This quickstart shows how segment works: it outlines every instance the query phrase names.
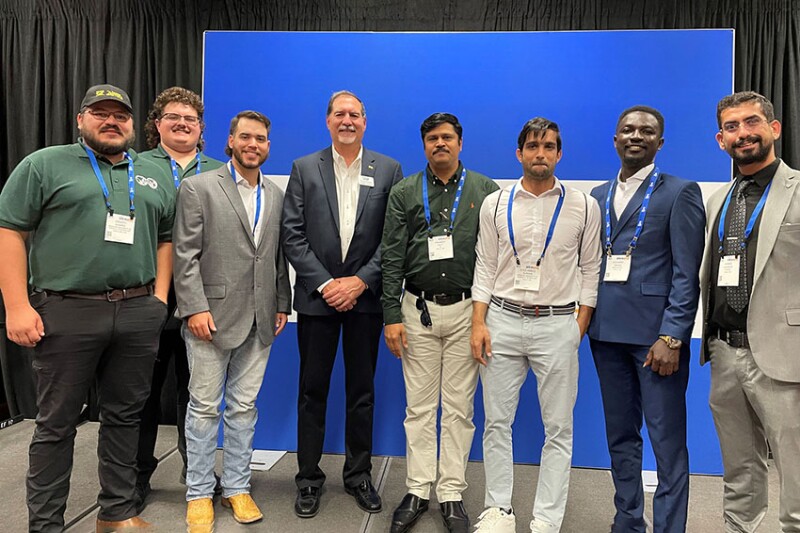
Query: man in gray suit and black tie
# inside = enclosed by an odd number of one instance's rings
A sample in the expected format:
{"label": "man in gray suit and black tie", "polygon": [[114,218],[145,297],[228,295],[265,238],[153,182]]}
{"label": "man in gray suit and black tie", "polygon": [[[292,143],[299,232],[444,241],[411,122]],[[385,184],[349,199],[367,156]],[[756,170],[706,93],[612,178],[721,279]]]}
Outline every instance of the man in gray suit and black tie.
{"label": "man in gray suit and black tie", "polygon": [[285,326],[290,309],[291,293],[287,267],[279,242],[283,196],[279,188],[261,174],[260,167],[269,155],[269,118],[255,111],[242,111],[232,119],[226,152],[233,159],[221,168],[190,177],[183,181],[179,190],[174,237],[174,277],[179,316],[184,320],[182,333],[186,343],[190,374],[189,390],[190,396],[186,420],[187,456],[187,523],[190,532],[213,530],[214,469],[221,400],[225,398],[222,485],[222,506],[231,507],[236,521],[246,523],[260,521],[262,514],[250,495],[250,463],[257,412],[255,402],[261,386],[272,342]]}
{"label": "man in gray suit and black tie", "polygon": [[389,189],[403,177],[400,163],[363,147],[362,142],[367,123],[364,103],[350,91],[338,91],[329,99],[326,121],[333,145],[294,161],[286,191],[282,237],[285,254],[296,271],[294,307],[298,312],[298,338],[300,358],[298,413],[298,461],[296,515],[309,519],[317,514],[325,475],[319,465],[323,449],[326,407],[331,375],[341,334],[344,355],[346,402],[344,486],[362,509],[372,513],[381,511],[381,500],[371,482],[371,463],[375,369],[382,326],[380,246]]}
{"label": "man in gray suit and black tie", "polygon": [[800,292],[797,279],[800,272],[800,174],[776,157],[774,143],[781,135],[781,124],[775,118],[772,103],[760,94],[748,91],[724,97],[717,106],[718,132],[715,139],[734,161],[738,170],[734,182],[715,193],[708,201],[708,236],[701,274],[701,290],[704,312],[702,363],[711,362],[710,404],[720,442],[724,469],[724,516],[726,533],[755,532],[766,513],[768,501],[768,442],[780,477],[780,523],[782,532],[800,532],[800,356]]}

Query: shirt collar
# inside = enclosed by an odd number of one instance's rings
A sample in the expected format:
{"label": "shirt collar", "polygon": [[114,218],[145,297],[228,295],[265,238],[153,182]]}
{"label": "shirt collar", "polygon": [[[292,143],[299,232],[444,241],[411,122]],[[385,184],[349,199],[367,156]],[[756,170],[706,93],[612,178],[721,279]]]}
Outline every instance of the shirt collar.
{"label": "shirt collar", "polygon": [[[547,196],[556,195],[561,195],[561,183],[559,179],[554,176],[554,183],[552,188],[535,197],[540,198]],[[516,182],[515,197],[520,194],[524,194],[533,197],[535,196],[523,188],[523,177],[520,177],[518,181]]]}
{"label": "shirt collar", "polygon": [[[87,146],[86,145],[82,137],[79,137],[77,144],[80,149],[80,157],[89,158],[85,150]],[[138,155],[133,148],[129,148],[127,152],[131,158],[134,163],[138,159]],[[101,160],[111,164],[108,160],[104,155],[100,154],[93,150],[98,160]],[[116,164],[126,163],[125,158],[122,161]]]}
{"label": "shirt collar", "polygon": [[[246,186],[247,188],[251,188],[249,183],[243,176],[239,175],[234,166],[226,163],[226,167],[228,167],[228,170],[233,169],[235,176],[234,175],[235,182],[237,186],[242,185]],[[259,171],[258,184],[264,189],[264,178],[260,169]]]}
{"label": "shirt collar", "polygon": [[[455,172],[444,185],[449,184],[459,180],[461,176],[463,169],[463,164],[459,160],[459,164]],[[430,182],[434,184],[441,183],[438,178],[437,178],[428,164],[425,172],[426,176]]]}
{"label": "shirt collar", "polygon": [[[625,185],[633,181],[636,182],[643,182],[646,177],[653,171],[655,167],[655,163],[651,163],[638,171],[633,175],[626,180]],[[620,169],[617,176],[617,181],[619,185],[623,183],[620,179],[621,171]]]}
{"label": "shirt collar", "polygon": [[765,188],[768,183],[772,180],[781,162],[781,158],[777,158],[771,164],[750,176],[745,176],[740,173],[737,173],[737,179],[740,181],[744,179],[751,179],[761,188]]}
{"label": "shirt collar", "polygon": [[362,159],[363,153],[363,144],[360,148],[357,156],[350,167],[346,164],[344,157],[340,154],[338,152],[332,144],[331,148],[334,161],[335,164],[339,165],[343,168],[350,168],[358,164],[360,165]]}

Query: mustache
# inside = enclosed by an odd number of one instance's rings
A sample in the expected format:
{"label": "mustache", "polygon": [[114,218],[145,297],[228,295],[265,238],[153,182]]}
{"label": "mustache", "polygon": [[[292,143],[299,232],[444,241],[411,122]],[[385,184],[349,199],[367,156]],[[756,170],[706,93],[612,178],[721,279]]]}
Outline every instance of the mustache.
{"label": "mustache", "polygon": [[756,143],[760,143],[762,140],[760,136],[755,135],[751,135],[743,139],[737,140],[734,146],[736,147],[740,147],[746,144]]}
{"label": "mustache", "polygon": [[449,153],[451,151],[445,147],[440,147],[442,148],[437,148],[433,153],[435,154],[441,152]]}
{"label": "mustache", "polygon": [[122,134],[121,130],[117,126],[113,125],[107,125],[109,126],[105,126],[100,129],[100,133],[102,133],[108,131],[112,131],[118,133],[118,134]]}
{"label": "mustache", "polygon": [[341,132],[345,132],[343,131],[349,132],[353,132],[353,134],[356,130],[354,126],[341,126],[338,131]]}

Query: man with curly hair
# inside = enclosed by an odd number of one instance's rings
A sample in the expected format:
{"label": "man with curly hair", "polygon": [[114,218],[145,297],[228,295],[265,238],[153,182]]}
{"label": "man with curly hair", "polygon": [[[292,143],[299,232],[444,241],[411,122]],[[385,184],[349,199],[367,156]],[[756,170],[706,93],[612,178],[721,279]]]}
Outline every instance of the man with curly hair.
{"label": "man with curly hair", "polygon": [[[139,156],[151,161],[171,174],[176,188],[185,177],[221,167],[223,163],[203,153],[204,106],[198,94],[182,87],[172,87],[163,91],[157,96],[149,113],[145,127],[147,145],[150,149]],[[168,373],[170,360],[174,356],[177,404],[176,423],[178,430],[178,449],[183,459],[182,482],[185,478],[187,460],[184,427],[188,398],[189,371],[184,343],[180,335],[180,321],[172,317],[175,307],[174,290],[169,293],[169,319],[161,335],[159,349],[153,373],[151,392],[141,416],[137,462],[139,471],[136,489],[139,511],[143,510],[150,490],[150,479],[158,463],[154,453],[161,410],[162,389]]]}

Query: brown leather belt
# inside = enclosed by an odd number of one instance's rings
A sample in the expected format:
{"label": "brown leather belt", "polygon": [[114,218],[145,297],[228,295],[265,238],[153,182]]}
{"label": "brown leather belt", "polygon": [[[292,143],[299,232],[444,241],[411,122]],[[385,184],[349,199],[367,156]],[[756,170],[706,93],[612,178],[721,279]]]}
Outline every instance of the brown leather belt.
{"label": "brown leather belt", "polygon": [[87,294],[70,292],[46,291],[68,298],[95,300],[114,302],[152,295],[154,294],[154,284],[124,289],[116,289],[96,294]]}
{"label": "brown leather belt", "polygon": [[505,310],[524,316],[540,317],[564,315],[569,315],[574,313],[575,309],[575,303],[565,305],[545,306],[538,305],[536,306],[521,306],[505,300],[492,296],[491,303]]}

